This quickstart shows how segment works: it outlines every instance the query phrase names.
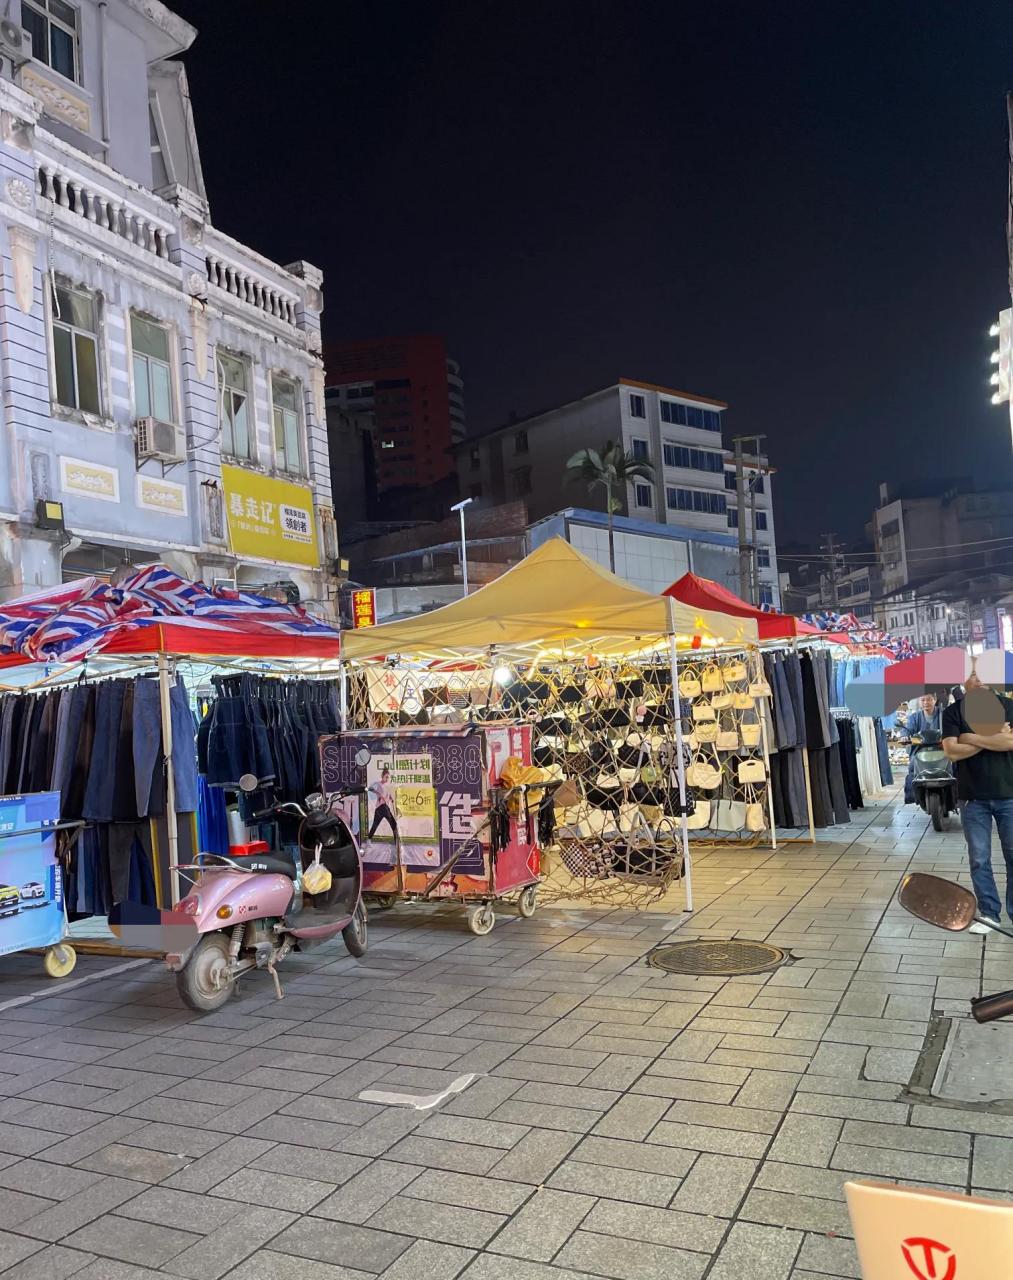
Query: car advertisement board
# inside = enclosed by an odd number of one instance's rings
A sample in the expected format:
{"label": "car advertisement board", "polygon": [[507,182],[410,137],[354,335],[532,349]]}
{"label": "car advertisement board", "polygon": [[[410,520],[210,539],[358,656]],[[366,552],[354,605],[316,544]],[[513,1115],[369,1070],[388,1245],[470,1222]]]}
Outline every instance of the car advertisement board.
{"label": "car advertisement board", "polygon": [[53,944],[63,936],[65,911],[62,872],[56,858],[56,827],[59,821],[60,793],[48,792],[20,796],[0,797],[0,955]]}

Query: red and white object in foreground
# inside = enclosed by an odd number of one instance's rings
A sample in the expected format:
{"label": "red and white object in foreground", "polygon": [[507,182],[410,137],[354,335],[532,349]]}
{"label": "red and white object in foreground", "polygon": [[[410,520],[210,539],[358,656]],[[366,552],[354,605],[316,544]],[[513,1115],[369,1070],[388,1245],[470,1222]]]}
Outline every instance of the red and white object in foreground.
{"label": "red and white object in foreground", "polygon": [[1007,1273],[1013,1253],[1013,1203],[952,1193],[867,1182],[848,1182],[844,1188],[857,1246],[862,1280],[996,1280]]}

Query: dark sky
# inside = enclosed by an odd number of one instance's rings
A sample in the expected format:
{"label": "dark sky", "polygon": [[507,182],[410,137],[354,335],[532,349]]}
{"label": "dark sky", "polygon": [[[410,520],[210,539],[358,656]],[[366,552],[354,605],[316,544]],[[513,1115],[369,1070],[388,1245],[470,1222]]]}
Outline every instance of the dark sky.
{"label": "dark sky", "polygon": [[1013,85],[1013,6],[1000,0],[954,3],[729,3],[435,0],[410,4],[176,0],[201,33],[186,58],[213,222],[281,263],[304,257],[325,271],[325,338],[441,331],[463,367],[470,430],[479,430],[628,376],[727,400],[726,434],[765,431],[774,466],[778,540],[860,532],[880,482],[952,474],[1010,478],[1010,432],[1007,412],[989,405],[987,326],[1009,301],[1004,236],[1006,193],[1005,91]]}

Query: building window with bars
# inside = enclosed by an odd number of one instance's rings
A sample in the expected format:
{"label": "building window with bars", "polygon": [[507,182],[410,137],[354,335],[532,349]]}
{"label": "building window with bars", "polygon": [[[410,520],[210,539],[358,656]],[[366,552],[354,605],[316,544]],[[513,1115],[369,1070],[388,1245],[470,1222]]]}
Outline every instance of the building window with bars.
{"label": "building window with bars", "polygon": [[78,11],[61,0],[21,0],[21,23],[32,37],[32,58],[69,80],[78,82]]}
{"label": "building window with bars", "polygon": [[97,299],[94,294],[73,288],[57,279],[51,291],[51,322],[56,402],[64,407],[96,415],[101,413],[99,374],[99,335]]}
{"label": "building window with bars", "polygon": [[305,462],[302,444],[302,426],[300,410],[301,386],[296,380],[275,374],[272,378],[272,407],[274,438],[275,464],[279,470],[300,475],[305,474]]}
{"label": "building window with bars", "polygon": [[252,390],[252,370],[249,359],[218,350],[216,362],[218,377],[219,411],[221,434],[221,451],[224,455],[243,461],[255,461],[256,451],[251,400]]}

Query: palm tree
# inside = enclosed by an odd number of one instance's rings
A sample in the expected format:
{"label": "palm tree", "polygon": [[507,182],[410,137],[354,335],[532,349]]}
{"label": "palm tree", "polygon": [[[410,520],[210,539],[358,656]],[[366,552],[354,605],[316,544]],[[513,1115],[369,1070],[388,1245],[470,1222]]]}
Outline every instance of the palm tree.
{"label": "palm tree", "polygon": [[636,459],[625,451],[622,444],[608,440],[601,450],[586,448],[573,455],[568,462],[564,478],[568,482],[583,481],[591,494],[599,487],[605,490],[608,521],[608,536],[610,569],[615,573],[614,514],[623,507],[619,496],[628,482],[638,479],[653,481],[654,475],[653,466],[649,461]]}

